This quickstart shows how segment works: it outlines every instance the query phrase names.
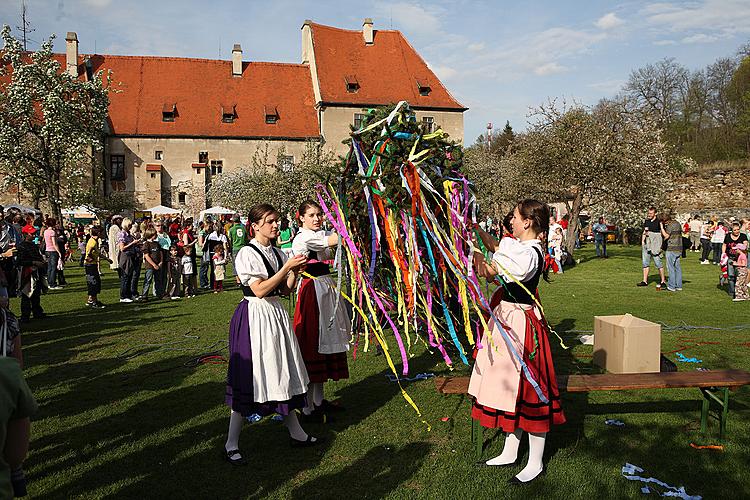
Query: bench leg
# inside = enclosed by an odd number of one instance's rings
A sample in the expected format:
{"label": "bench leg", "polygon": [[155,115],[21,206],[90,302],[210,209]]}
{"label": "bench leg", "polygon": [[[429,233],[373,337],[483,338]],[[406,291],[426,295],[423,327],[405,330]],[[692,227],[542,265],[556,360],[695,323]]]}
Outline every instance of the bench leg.
{"label": "bench leg", "polygon": [[471,437],[472,442],[474,449],[475,454],[475,458],[478,462],[480,459],[482,454],[483,442],[483,429],[481,425],[478,420],[472,418]]}
{"label": "bench leg", "polygon": [[[707,422],[710,415],[710,407],[712,402],[716,403],[720,408],[721,412],[717,414],[720,425],[719,438],[723,440],[726,434],[726,426],[728,418],[729,398],[729,388],[724,387],[719,389],[712,390],[707,388],[700,388],[703,398],[701,416],[701,432],[706,434],[707,428]],[[721,396],[717,395],[718,392]]]}

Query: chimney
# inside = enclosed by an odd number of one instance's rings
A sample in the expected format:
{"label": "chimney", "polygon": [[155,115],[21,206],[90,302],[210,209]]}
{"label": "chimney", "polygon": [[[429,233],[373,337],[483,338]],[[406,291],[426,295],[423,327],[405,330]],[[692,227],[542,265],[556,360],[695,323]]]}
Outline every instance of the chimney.
{"label": "chimney", "polygon": [[232,51],[232,75],[239,78],[242,74],[242,50],[240,44],[234,44]]}
{"label": "chimney", "polygon": [[312,21],[308,19],[304,21],[301,29],[302,31],[302,64],[310,64],[310,61],[312,49],[312,42],[311,27]]}
{"label": "chimney", "polygon": [[78,41],[76,32],[67,32],[66,39],[66,72],[76,79],[78,76]]}
{"label": "chimney", "polygon": [[374,41],[373,22],[371,18],[366,18],[363,23],[363,37],[366,45],[373,45]]}

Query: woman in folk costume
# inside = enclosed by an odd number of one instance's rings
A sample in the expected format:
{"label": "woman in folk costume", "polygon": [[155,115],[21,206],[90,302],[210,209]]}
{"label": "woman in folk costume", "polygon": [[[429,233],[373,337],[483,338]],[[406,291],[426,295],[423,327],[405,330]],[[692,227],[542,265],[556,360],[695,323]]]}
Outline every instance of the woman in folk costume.
{"label": "woman in folk costume", "polygon": [[230,355],[227,379],[226,402],[231,408],[228,436],[223,455],[232,465],[243,465],[247,463],[237,447],[244,417],[254,413],[265,415],[276,413],[282,415],[289,431],[292,446],[309,446],[318,444],[320,440],[307,434],[300,425],[295,409],[305,407],[305,395],[309,381],[302,357],[289,317],[280,296],[290,293],[300,271],[306,263],[306,257],[299,256],[289,259],[272,245],[279,233],[279,214],[271,205],[261,204],[250,208],[249,217],[255,231],[255,238],[237,254],[235,265],[244,298],[235,311],[230,323]]}
{"label": "woman in folk costume", "polygon": [[346,354],[349,348],[351,321],[343,299],[336,294],[336,282],[329,276],[330,270],[329,265],[334,257],[332,249],[339,243],[339,236],[334,232],[322,230],[323,215],[320,205],[308,199],[299,208],[298,215],[301,227],[292,244],[292,254],[306,256],[309,260],[305,271],[318,279],[303,278],[298,291],[298,298],[294,318],[294,330],[301,347],[310,382],[307,405],[302,414],[311,421],[326,422],[326,413],[340,408],[324,399],[323,385],[326,381],[345,379],[349,377]]}
{"label": "woman in folk costume", "polygon": [[[548,231],[549,206],[535,200],[524,200],[516,206],[511,221],[513,238],[504,238],[498,243],[489,235],[480,231],[480,236],[487,247],[494,252],[492,264],[488,264],[480,254],[475,255],[475,266],[479,274],[488,278],[498,277],[504,282],[502,299],[493,311],[495,319],[507,333],[515,350],[529,369],[527,374],[507,345],[495,321],[489,322],[490,330],[482,339],[483,348],[478,350],[468,391],[474,398],[472,417],[485,427],[500,428],[506,432],[503,453],[485,463],[495,467],[516,464],[520,441],[524,430],[529,434],[529,458],[526,467],[509,482],[516,484],[529,483],[543,471],[543,457],[546,435],[552,425],[565,423],[548,338],[548,327],[537,300],[537,285],[544,272],[544,247],[539,239]],[[537,383],[546,403],[537,393],[533,383]]]}

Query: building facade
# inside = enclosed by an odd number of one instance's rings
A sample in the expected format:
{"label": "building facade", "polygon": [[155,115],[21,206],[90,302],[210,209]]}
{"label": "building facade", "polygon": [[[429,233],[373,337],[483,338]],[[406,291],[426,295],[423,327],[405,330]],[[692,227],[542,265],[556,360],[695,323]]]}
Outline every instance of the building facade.
{"label": "building facade", "polygon": [[77,34],[70,32],[66,37],[66,53],[58,55],[62,67],[79,79],[101,70],[110,71],[113,83],[107,124],[105,146],[100,160],[106,166],[102,189],[106,195],[116,192],[133,193],[137,210],[163,204],[194,214],[206,207],[208,189],[214,177],[242,168],[260,160],[265,164],[295,164],[310,141],[343,156],[349,150],[342,142],[363,117],[366,108],[407,100],[415,111],[418,119],[435,128],[440,127],[456,140],[463,140],[463,112],[467,109],[457,102],[401,33],[394,30],[375,30],[371,19],[365,19],[361,30],[346,30],[305,21],[302,27],[302,55],[300,64],[246,61],[239,43],[233,47],[231,60],[139,56],[79,55]]}

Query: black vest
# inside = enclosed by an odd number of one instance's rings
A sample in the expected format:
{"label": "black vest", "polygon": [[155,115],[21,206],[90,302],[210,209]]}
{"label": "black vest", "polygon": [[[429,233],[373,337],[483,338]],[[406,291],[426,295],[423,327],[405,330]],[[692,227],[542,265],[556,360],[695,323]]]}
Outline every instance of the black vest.
{"label": "black vest", "polygon": [[519,284],[513,281],[506,283],[504,287],[505,291],[503,298],[506,302],[529,305],[534,304],[534,297],[528,293],[534,294],[538,286],[540,278],[542,275],[545,263],[543,253],[536,247],[532,247],[539,257],[539,265],[537,270],[529,281],[522,282],[528,291],[524,290]]}
{"label": "black vest", "polygon": [[[264,253],[257,247],[251,243],[248,246],[260,256],[266,269],[266,271],[269,279],[278,272],[274,270]],[[245,285],[241,285],[244,297],[256,297],[250,286]],[[275,255],[279,271],[282,267],[283,263],[278,250],[272,246],[272,250]],[[281,296],[280,288],[281,285],[265,296]]]}

